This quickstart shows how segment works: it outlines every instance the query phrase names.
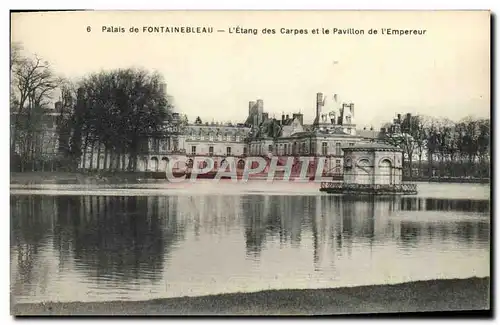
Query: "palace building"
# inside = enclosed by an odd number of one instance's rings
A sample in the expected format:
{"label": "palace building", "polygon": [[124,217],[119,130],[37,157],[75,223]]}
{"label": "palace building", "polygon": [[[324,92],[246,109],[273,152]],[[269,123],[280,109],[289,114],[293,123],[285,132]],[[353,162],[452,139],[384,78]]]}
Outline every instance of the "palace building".
{"label": "palace building", "polygon": [[[355,120],[354,104],[338,101],[335,94],[328,103],[323,93],[317,93],[315,98],[314,119],[312,124],[304,124],[304,113],[283,114],[280,118],[270,118],[268,113],[264,111],[264,100],[249,101],[248,117],[241,123],[204,122],[199,117],[191,123],[178,112],[173,112],[171,121],[165,123],[163,131],[150,137],[139,155],[137,171],[164,172],[168,164],[173,163],[174,170],[192,166],[195,157],[213,157],[217,168],[228,157],[236,158],[239,167],[244,166],[246,156],[260,156],[265,158],[299,156],[326,157],[325,173],[341,175],[343,167],[343,147],[354,146],[360,142],[372,141],[380,136],[380,132],[365,129],[357,131]],[[104,157],[104,151],[96,147],[81,148],[83,153],[80,165],[81,170],[98,170],[109,169],[111,159]],[[56,156],[59,149],[60,136],[55,134],[57,123],[50,122],[47,126],[47,132],[53,135],[48,150],[51,156]],[[47,113],[49,122],[62,113],[56,111]],[[123,156],[124,165],[128,165],[128,158]]]}

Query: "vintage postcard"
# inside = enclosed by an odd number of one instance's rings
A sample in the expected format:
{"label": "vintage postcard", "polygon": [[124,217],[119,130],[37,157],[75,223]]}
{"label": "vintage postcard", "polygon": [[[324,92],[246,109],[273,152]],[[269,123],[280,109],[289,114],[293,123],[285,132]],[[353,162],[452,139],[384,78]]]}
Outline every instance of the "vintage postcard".
{"label": "vintage postcard", "polygon": [[490,11],[41,11],[11,12],[10,109],[10,290],[12,315],[316,315],[363,314],[490,310],[491,144]]}

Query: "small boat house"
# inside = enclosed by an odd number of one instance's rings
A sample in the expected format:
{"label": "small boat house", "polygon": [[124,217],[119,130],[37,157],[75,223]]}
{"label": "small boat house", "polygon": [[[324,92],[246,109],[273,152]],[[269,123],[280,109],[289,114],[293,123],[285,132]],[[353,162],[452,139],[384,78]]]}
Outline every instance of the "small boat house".
{"label": "small boat house", "polygon": [[376,195],[399,194],[417,194],[417,185],[402,182],[402,162],[403,154],[402,150],[396,147],[382,143],[372,143],[365,143],[343,148],[344,154],[343,181],[339,182],[322,182],[320,191],[337,194],[367,194]]}

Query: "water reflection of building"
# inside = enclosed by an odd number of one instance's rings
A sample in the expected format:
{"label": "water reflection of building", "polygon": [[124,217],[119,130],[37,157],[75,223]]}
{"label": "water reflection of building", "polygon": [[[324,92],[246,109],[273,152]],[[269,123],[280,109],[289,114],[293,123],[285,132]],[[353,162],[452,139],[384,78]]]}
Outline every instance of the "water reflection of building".
{"label": "water reflection of building", "polygon": [[177,213],[185,225],[189,224],[193,225],[194,234],[196,238],[200,237],[203,233],[213,234],[221,233],[228,233],[237,226],[237,223],[241,213],[240,207],[242,198],[238,196],[206,195],[200,195],[196,196],[181,196],[175,197],[178,207]]}
{"label": "water reflection of building", "polygon": [[267,240],[274,241],[278,241],[282,244],[289,244],[293,246],[300,245],[302,234],[302,226],[309,216],[306,203],[308,197],[272,196],[255,196],[246,196],[242,202],[241,209],[244,220],[247,255],[257,257],[265,246]]}
{"label": "water reflection of building", "polygon": [[[226,231],[241,239],[246,246],[246,253],[258,258],[268,243],[279,244],[284,248],[301,245],[301,249],[310,249],[315,268],[320,270],[327,263],[333,264],[360,246],[378,249],[387,245],[405,249],[424,242],[430,247],[447,243],[457,246],[488,248],[490,231],[488,213],[482,211],[484,203],[434,201],[430,204],[419,205],[420,198],[361,200],[350,200],[336,196],[237,196],[205,195],[191,196],[150,197],[11,196],[11,260],[13,272],[12,293],[27,292],[29,283],[42,283],[51,277],[43,274],[42,264],[49,264],[46,259],[53,256],[58,257],[60,272],[76,267],[78,276],[111,278],[124,284],[146,279],[158,280],[165,268],[164,261],[181,240],[190,240],[188,232],[217,234],[223,236]],[[436,210],[436,206],[447,207],[448,210]],[[191,223],[195,225],[194,230],[186,226]]]}

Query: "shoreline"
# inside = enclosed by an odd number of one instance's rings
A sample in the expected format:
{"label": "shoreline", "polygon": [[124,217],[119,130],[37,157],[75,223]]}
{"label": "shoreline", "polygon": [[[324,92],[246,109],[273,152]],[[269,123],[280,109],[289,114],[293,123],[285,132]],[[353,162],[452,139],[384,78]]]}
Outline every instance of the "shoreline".
{"label": "shoreline", "polygon": [[465,279],[455,279],[420,281],[391,285],[381,285],[320,289],[294,289],[270,290],[248,293],[235,293],[190,297],[169,298],[140,301],[78,302],[60,302],[11,304],[11,315],[18,316],[63,315],[171,315],[319,315],[346,314],[414,312],[484,310],[490,310],[490,277],[479,278],[473,277]]}
{"label": "shoreline", "polygon": [[[10,185],[32,185],[55,184],[69,184],[84,185],[88,184],[109,185],[114,185],[141,182],[161,181],[167,181],[163,173],[143,172],[118,172],[114,173],[110,172],[96,173],[70,172],[10,172]],[[480,184],[485,185],[490,183],[490,179],[473,179],[435,178],[431,179],[421,178],[416,178],[410,179],[402,178],[406,182],[440,183],[455,184]],[[267,174],[260,174],[250,175],[249,180],[267,180]],[[210,175],[200,174],[197,178],[201,180],[211,179]],[[324,176],[329,181],[337,181],[341,182],[342,178],[335,177],[331,178]],[[295,180],[300,175],[290,175],[290,181]],[[316,181],[307,176],[303,181]],[[276,180],[283,180],[277,174]],[[183,176],[180,174],[175,177]],[[321,179],[316,182],[320,183]],[[186,178],[189,179],[190,175]]]}

